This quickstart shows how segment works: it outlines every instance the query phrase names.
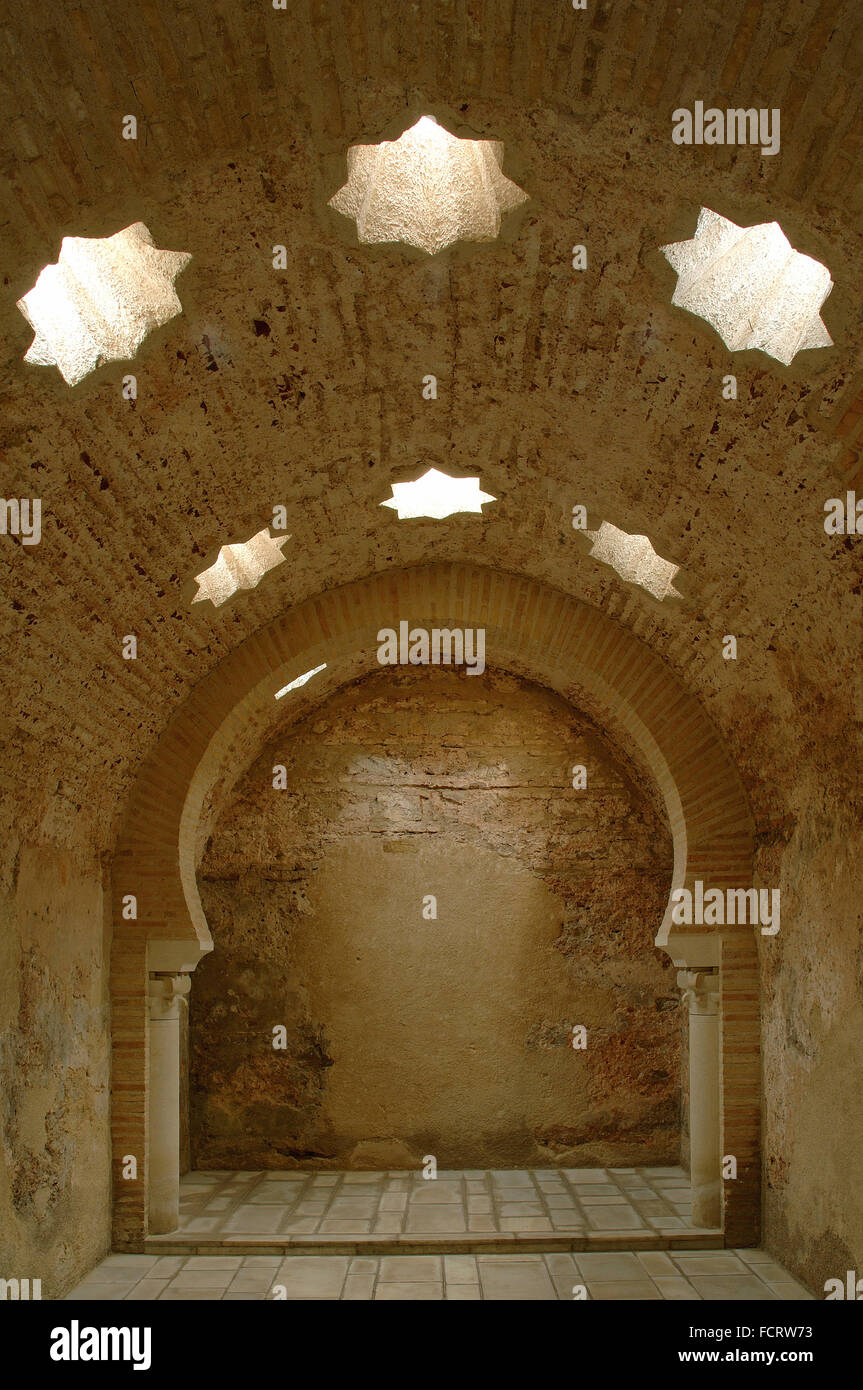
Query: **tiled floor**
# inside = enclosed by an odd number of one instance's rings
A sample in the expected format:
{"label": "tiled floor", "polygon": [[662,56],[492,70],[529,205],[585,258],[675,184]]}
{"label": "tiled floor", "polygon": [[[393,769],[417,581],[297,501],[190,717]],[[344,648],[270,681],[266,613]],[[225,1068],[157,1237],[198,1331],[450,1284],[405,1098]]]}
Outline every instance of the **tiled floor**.
{"label": "tiled floor", "polygon": [[318,1300],[572,1300],[581,1287],[591,1300],[807,1300],[813,1297],[764,1252],[756,1250],[694,1251],[500,1255],[288,1256],[205,1256],[111,1255],[92,1271],[66,1300]]}
{"label": "tiled floor", "polygon": [[501,1232],[528,1233],[652,1232],[669,1235],[688,1230],[691,1207],[688,1178],[681,1168],[504,1170],[439,1172],[435,1179],[424,1179],[421,1172],[192,1172],[182,1179],[180,1237],[339,1235],[350,1237],[393,1235],[458,1235]]}

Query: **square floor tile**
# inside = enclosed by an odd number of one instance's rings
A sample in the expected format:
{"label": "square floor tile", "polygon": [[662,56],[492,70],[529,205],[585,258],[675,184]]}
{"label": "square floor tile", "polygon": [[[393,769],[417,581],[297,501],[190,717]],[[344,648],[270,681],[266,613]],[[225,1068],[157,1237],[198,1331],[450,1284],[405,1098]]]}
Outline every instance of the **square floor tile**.
{"label": "square floor tile", "polygon": [[480,1266],[480,1279],[484,1299],[522,1301],[557,1300],[557,1293],[541,1257],[536,1255],[531,1262],[510,1260],[505,1256],[484,1260]]}
{"label": "square floor tile", "polygon": [[590,1226],[595,1229],[610,1230],[643,1229],[643,1224],[637,1212],[628,1207],[614,1206],[594,1206],[584,1205],[584,1211]]}

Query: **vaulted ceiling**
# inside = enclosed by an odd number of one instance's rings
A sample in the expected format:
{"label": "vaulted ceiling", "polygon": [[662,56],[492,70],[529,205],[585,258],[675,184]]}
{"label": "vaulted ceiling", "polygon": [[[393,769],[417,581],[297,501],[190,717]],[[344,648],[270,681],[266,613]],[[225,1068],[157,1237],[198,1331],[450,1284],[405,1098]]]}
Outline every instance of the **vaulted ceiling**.
{"label": "vaulted ceiling", "polygon": [[[42,497],[43,537],[36,547],[0,536],[0,578],[4,591],[2,767],[10,869],[19,838],[110,848],[131,776],[189,690],[264,622],[314,594],[376,572],[440,560],[464,560],[538,578],[603,610],[648,643],[703,705],[730,744],[762,828],[817,798],[851,796],[845,741],[858,738],[860,540],[824,533],[824,501],[862,483],[859,452],[863,423],[860,148],[863,143],[863,8],[849,3],[602,3],[575,12],[564,0],[293,1],[285,12],[261,0],[147,0],[123,9],[87,0],[73,6],[30,6],[3,20],[0,107],[3,497]],[[393,137],[425,111],[457,134],[504,141],[503,171],[530,195],[491,244],[459,244],[432,258],[401,245],[359,246],[354,224],[326,205],[344,181],[348,146]],[[146,341],[132,364],[108,364],[71,389],[54,369],[22,363],[33,334],[15,306],[67,235],[107,236],[137,220],[147,224],[158,247],[193,253],[176,285],[184,311]],[[821,312],[836,346],[800,354],[788,369],[757,352],[730,354],[707,324],[670,304],[676,277],[658,247],[691,236],[702,205],[744,225],[777,219],[794,247],[827,264],[836,286]],[[223,545],[259,531],[278,504],[287,507],[287,562],[220,608],[190,604],[193,578]],[[580,502],[590,519],[648,535],[659,554],[681,566],[678,598],[658,603],[591,557],[570,516]],[[670,113],[693,103],[781,108],[781,153],[765,159],[756,148],[674,146]],[[474,474],[498,500],[480,516],[401,521],[380,502],[429,465]],[[721,659],[722,637],[738,636],[738,661]],[[137,634],[138,660],[122,660],[122,637]],[[124,115],[137,115],[138,140],[121,138]],[[722,399],[723,376],[735,373],[739,399]],[[125,373],[137,375],[137,400],[122,398]],[[437,400],[423,399],[422,377],[438,377]],[[587,247],[587,269],[572,269],[573,245]],[[287,269],[273,269],[273,246],[287,247]]]}

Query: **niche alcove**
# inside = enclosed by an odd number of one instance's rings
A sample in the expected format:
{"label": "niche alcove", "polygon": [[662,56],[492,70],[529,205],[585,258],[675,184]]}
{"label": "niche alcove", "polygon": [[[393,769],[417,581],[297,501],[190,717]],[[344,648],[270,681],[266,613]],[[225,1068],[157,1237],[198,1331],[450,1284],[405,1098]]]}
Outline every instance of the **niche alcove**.
{"label": "niche alcove", "polygon": [[[408,616],[415,625],[484,628],[487,668],[531,680],[571,702],[603,729],[660,797],[674,849],[669,888],[692,888],[699,879],[721,888],[752,880],[752,825],[736,771],[700,706],[648,646],[600,611],[534,580],[468,565],[442,563],[374,576],[326,593],[283,614],[234,650],[188,697],[136,781],[114,860],[115,929],[112,953],[114,1172],[122,1173],[124,1155],[137,1155],[134,1174],[115,1181],[115,1242],[123,1248],[141,1248],[149,1233],[171,1233],[178,1225],[180,1130],[179,1022],[194,969],[214,944],[196,877],[208,840],[245,769],[253,766],[273,730],[274,697],[303,673],[321,667],[319,675],[289,695],[297,721],[336,691],[380,669],[376,633]],[[757,1241],[759,1204],[759,1024],[756,944],[752,927],[678,926],[672,921],[670,894],[654,943],[675,964],[689,1012],[689,1135],[693,1220],[698,1226],[721,1226],[726,1244]],[[721,1156],[735,1158],[736,1178],[723,1183]],[[123,911],[128,893],[138,901],[134,919]]]}
{"label": "niche alcove", "polygon": [[557,694],[523,678],[488,669],[480,678],[441,666],[385,669],[342,687],[295,724],[288,709],[221,811],[198,870],[198,884],[215,945],[193,975],[190,999],[190,1164],[195,1169],[417,1168],[429,1153],[446,1169],[675,1164],[680,1156],[681,1009],[672,960],[653,945],[669,893],[674,854],[662,804],[635,781],[593,723]]}

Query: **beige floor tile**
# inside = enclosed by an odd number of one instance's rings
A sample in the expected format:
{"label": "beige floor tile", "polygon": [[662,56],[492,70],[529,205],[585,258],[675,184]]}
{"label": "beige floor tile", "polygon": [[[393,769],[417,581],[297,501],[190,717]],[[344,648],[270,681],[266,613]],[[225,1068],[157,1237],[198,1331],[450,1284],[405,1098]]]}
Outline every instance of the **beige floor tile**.
{"label": "beige floor tile", "polygon": [[785,1281],[776,1280],[765,1285],[773,1292],[780,1301],[814,1301],[817,1297],[793,1280]]}
{"label": "beige floor tile", "polygon": [[694,1274],[746,1274],[750,1272],[744,1264],[731,1251],[697,1252],[673,1251],[671,1258],[679,1271],[687,1278]]}
{"label": "beige floor tile", "polygon": [[480,1301],[481,1297],[480,1289],[478,1284],[447,1284],[445,1297],[447,1301]]}
{"label": "beige floor tile", "polygon": [[623,1230],[643,1228],[643,1224],[637,1212],[628,1207],[612,1206],[592,1206],[585,1204],[583,1208],[590,1227],[601,1230]]}
{"label": "beige floor tile", "polygon": [[688,1278],[703,1300],[737,1300],[770,1301],[776,1297],[764,1283],[752,1274],[694,1274]]}
{"label": "beige floor tile", "polygon": [[645,1273],[635,1253],[627,1252],[576,1252],[572,1257],[583,1280],[600,1282],[617,1281],[645,1281]]}
{"label": "beige floor tile", "polygon": [[496,1186],[492,1191],[497,1204],[517,1204],[529,1200],[535,1202],[539,1201],[535,1189],[515,1188],[504,1188]]}
{"label": "beige floor tile", "polygon": [[374,1234],[401,1234],[404,1218],[401,1213],[385,1212],[374,1219],[372,1230]]}
{"label": "beige floor tile", "polygon": [[153,1301],[159,1298],[170,1282],[169,1278],[157,1279],[148,1278],[140,1281],[126,1295],[126,1301]]}
{"label": "beige floor tile", "polygon": [[378,1206],[377,1201],[341,1200],[336,1199],[327,1209],[327,1219],[369,1219],[377,1212]]}
{"label": "beige floor tile", "polygon": [[154,1255],[142,1254],[112,1254],[105,1257],[101,1262],[102,1267],[109,1268],[124,1268],[137,1271],[142,1274],[152,1267],[159,1257]]}
{"label": "beige floor tile", "polygon": [[596,1301],[661,1301],[662,1295],[653,1282],[646,1281],[629,1281],[587,1282],[589,1299]]}
{"label": "beige floor tile", "polygon": [[330,1256],[290,1256],[280,1267],[273,1280],[273,1284],[285,1286],[287,1300],[326,1299],[338,1299],[346,1280],[350,1257],[334,1255]]}
{"label": "beige floor tile", "polygon": [[544,1256],[546,1266],[559,1298],[566,1300],[572,1298],[572,1289],[575,1284],[582,1282],[575,1261],[571,1255],[563,1253],[555,1253]]}
{"label": "beige floor tile", "polygon": [[417,1281],[411,1282],[378,1284],[374,1296],[375,1301],[430,1301],[443,1299],[443,1289],[440,1283],[424,1283]]}
{"label": "beige floor tile", "polygon": [[375,1278],[374,1274],[363,1273],[361,1274],[349,1274],[346,1280],[342,1294],[342,1301],[371,1301],[373,1297]]}
{"label": "beige floor tile", "polygon": [[117,1301],[126,1299],[130,1291],[134,1289],[141,1281],[131,1284],[110,1284],[106,1283],[96,1284],[83,1283],[66,1295],[64,1301]]}
{"label": "beige floor tile", "polygon": [[423,1187],[414,1189],[410,1196],[410,1207],[425,1205],[451,1205],[461,1202],[463,1195],[460,1185],[448,1184],[437,1182],[430,1182]]}
{"label": "beige floor tile", "polygon": [[455,1255],[444,1255],[444,1279],[447,1284],[477,1283],[479,1277],[475,1256],[455,1254]]}
{"label": "beige floor tile", "polygon": [[647,1275],[654,1278],[660,1276],[673,1278],[678,1277],[678,1271],[667,1254],[660,1251],[648,1251],[637,1254],[638,1260]]}
{"label": "beige floor tile", "polygon": [[201,1269],[196,1268],[187,1268],[175,1275],[171,1283],[173,1287],[178,1288],[227,1289],[238,1272],[238,1268],[225,1270],[213,1269]]}
{"label": "beige floor tile", "polygon": [[407,1193],[389,1192],[385,1192],[380,1199],[379,1212],[402,1212],[406,1209],[408,1198]]}
{"label": "beige floor tile", "polygon": [[[285,1206],[257,1206],[244,1205],[227,1218],[224,1228],[232,1233],[245,1232],[260,1234],[273,1234],[278,1230],[285,1215]],[[192,1222],[189,1229],[197,1228],[200,1223]]]}
{"label": "beige floor tile", "polygon": [[405,1233],[450,1233],[454,1234],[467,1232],[467,1224],[465,1214],[461,1205],[444,1206],[440,1205],[418,1209],[409,1209],[404,1227]]}
{"label": "beige floor tile", "polygon": [[88,1273],[82,1284],[98,1286],[130,1286],[152,1273],[152,1266],[139,1270],[124,1266],[110,1266],[103,1261]]}
{"label": "beige floor tile", "polygon": [[663,1297],[666,1301],[700,1301],[700,1296],[687,1279],[679,1276],[673,1277],[655,1276],[654,1281]]}
{"label": "beige floor tile", "polygon": [[540,1255],[531,1259],[513,1260],[501,1255],[496,1261],[491,1257],[480,1264],[480,1279],[484,1300],[557,1300],[557,1293]]}
{"label": "beige floor tile", "polygon": [[173,1276],[184,1266],[187,1256],[160,1256],[147,1275],[148,1278]]}
{"label": "beige floor tile", "polygon": [[249,1194],[245,1200],[250,1205],[280,1205],[286,1208],[293,1206],[302,1194],[293,1188],[287,1189],[282,1184],[271,1187],[262,1187]]}
{"label": "beige floor tile", "polygon": [[248,1270],[242,1270],[233,1277],[228,1287],[229,1291],[236,1293],[241,1292],[251,1292],[263,1295],[269,1292],[273,1284],[280,1282],[276,1276],[276,1271],[269,1273],[264,1271]]}
{"label": "beige floor tile", "polygon": [[380,1261],[378,1279],[380,1283],[422,1281],[442,1282],[441,1256],[418,1256],[381,1256]]}
{"label": "beige floor tile", "polygon": [[226,1290],[220,1288],[210,1290],[183,1288],[176,1288],[171,1283],[158,1297],[158,1301],[195,1301],[210,1302],[221,1301],[226,1295]]}

